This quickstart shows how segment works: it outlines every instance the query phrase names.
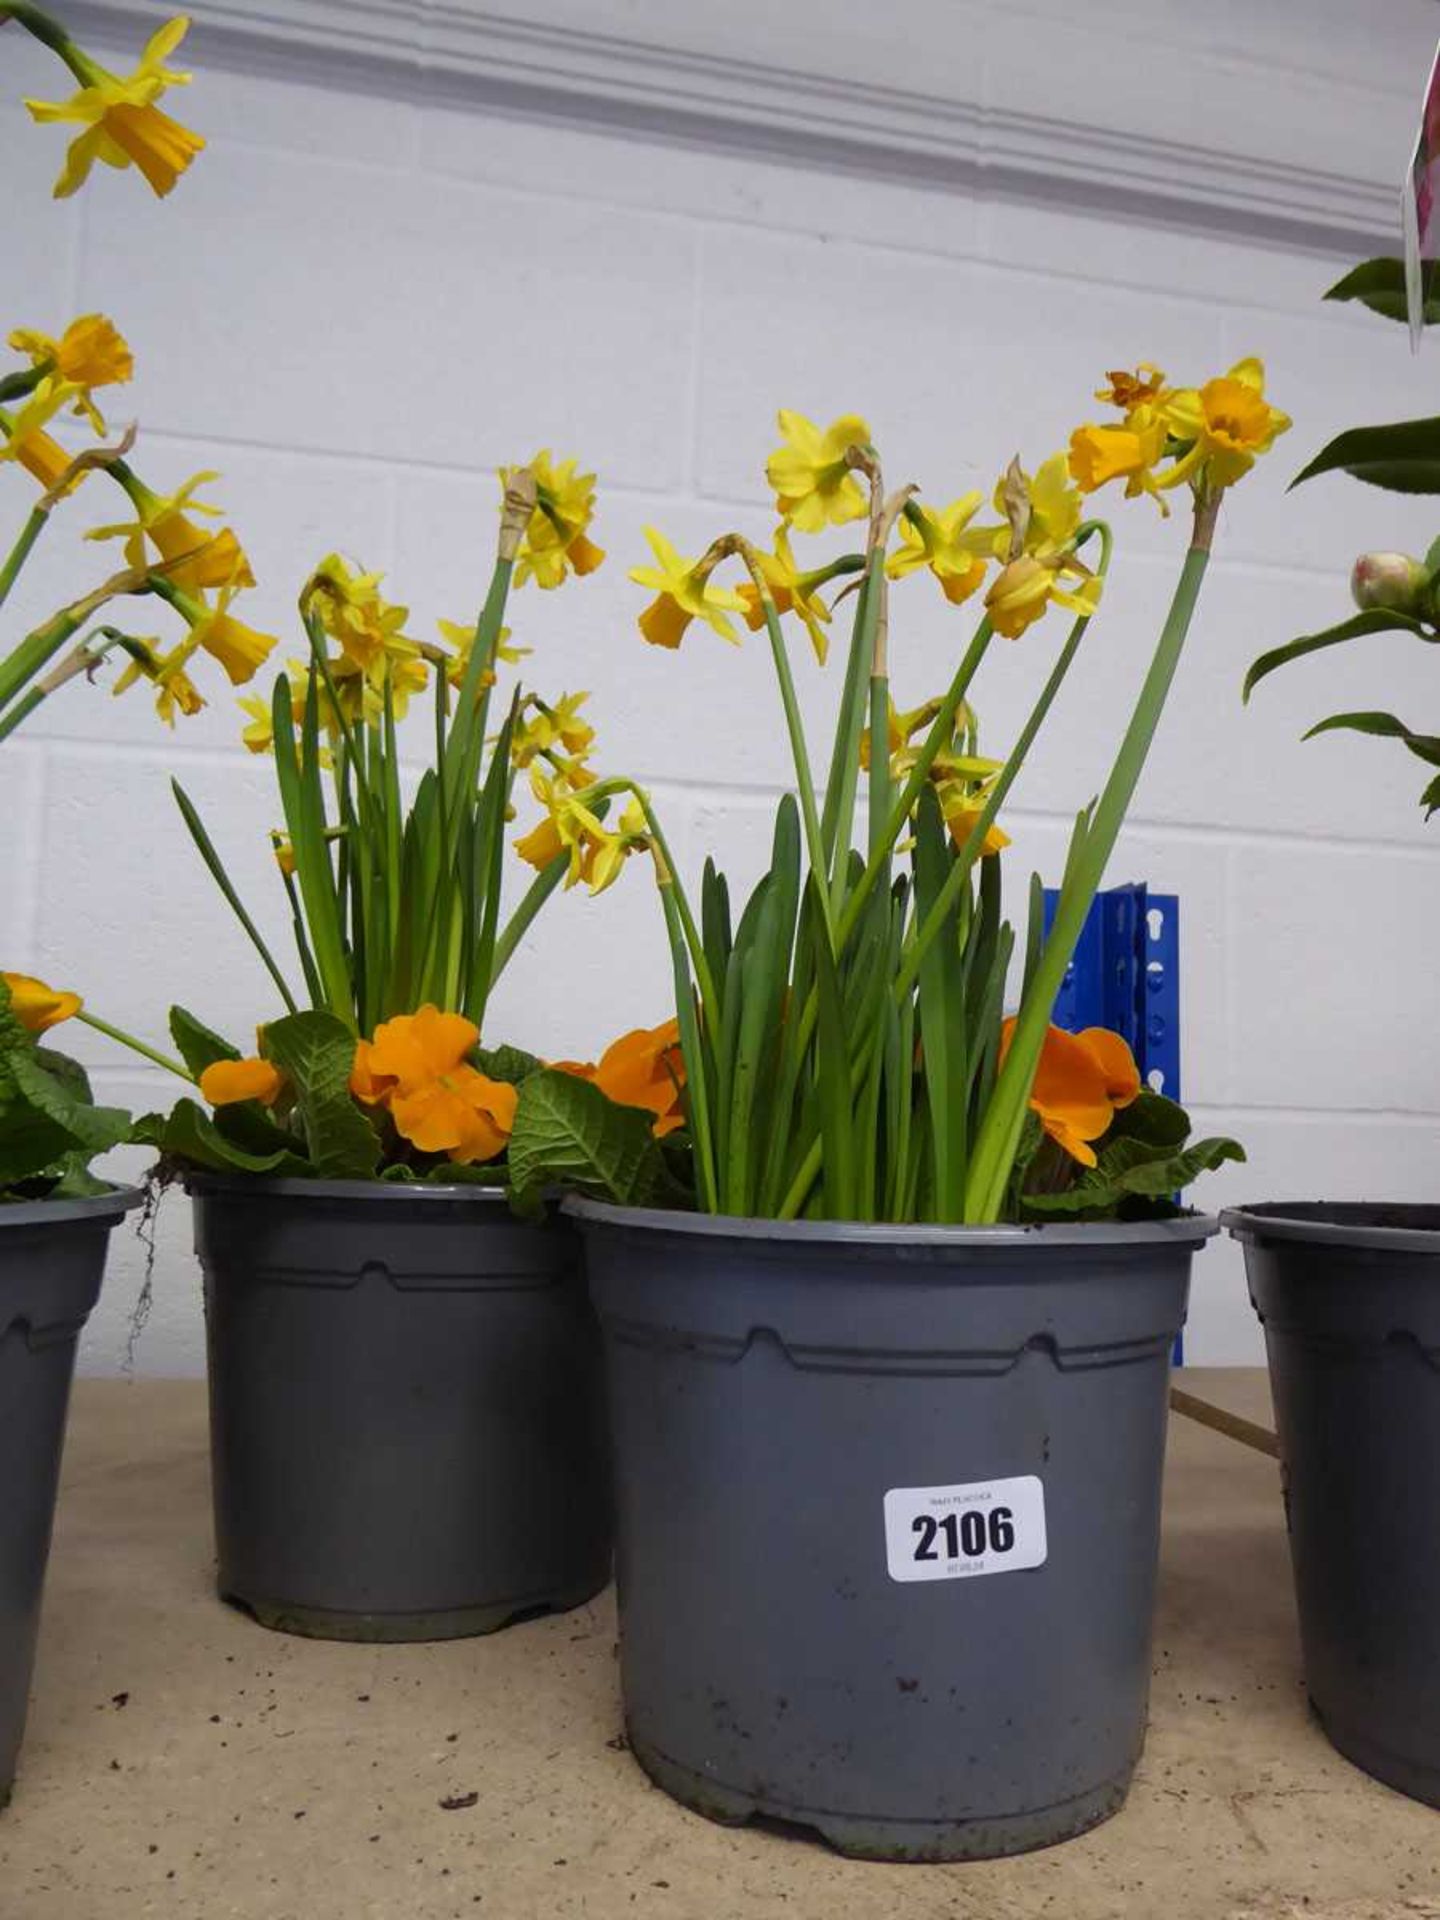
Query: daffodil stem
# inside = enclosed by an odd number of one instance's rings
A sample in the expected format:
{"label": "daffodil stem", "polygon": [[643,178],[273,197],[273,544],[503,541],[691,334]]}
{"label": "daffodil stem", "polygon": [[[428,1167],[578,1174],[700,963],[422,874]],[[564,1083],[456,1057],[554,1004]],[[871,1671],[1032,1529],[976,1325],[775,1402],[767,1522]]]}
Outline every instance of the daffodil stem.
{"label": "daffodil stem", "polygon": [[531,884],[502,929],[496,941],[488,986],[492,988],[502,975],[518,944],[565,875],[569,859],[562,853],[539,873]]}
{"label": "daffodil stem", "polygon": [[664,866],[670,891],[689,952],[702,1003],[713,1010],[718,1004],[714,984],[697,924],[657,814],[643,789],[631,782],[615,782],[615,790],[629,791],[641,807],[649,832],[654,840]]}
{"label": "daffodil stem", "polygon": [[831,862],[829,882],[832,910],[838,913],[843,903],[853,834],[855,802],[859,772],[859,750],[867,707],[877,625],[882,613],[884,553],[883,547],[870,550],[858,607],[836,741],[837,765],[832,767],[832,786],[827,795],[827,847]]}
{"label": "daffodil stem", "polygon": [[195,1077],[179,1062],[158,1051],[139,1039],[82,1008],[75,1017],[81,1022],[191,1085],[197,1085]]}
{"label": "daffodil stem", "polygon": [[771,593],[758,567],[752,566],[752,574],[764,615],[787,725],[810,864],[820,888],[825,909],[827,934],[834,949],[833,911],[824,885],[827,869],[821,823],[816,803],[814,776],[785,643]]}
{"label": "daffodil stem", "polygon": [[0,606],[4,603],[30,553],[48,521],[49,515],[48,509],[37,506],[30,514],[15,545],[0,571]]}
{"label": "daffodil stem", "polygon": [[[82,627],[94,609],[88,602],[62,610],[28,636],[0,664],[0,739],[15,729],[23,715],[9,704]],[[29,713],[38,702],[33,701],[24,709]]]}
{"label": "daffodil stem", "polygon": [[923,959],[944,925],[982,850],[985,838],[1012,786],[1072,664],[1091,616],[1078,617],[1028,720],[987,795],[986,800],[925,919],[916,930],[891,991],[896,1004],[902,1004],[914,986]]}
{"label": "daffodil stem", "polygon": [[1181,657],[1207,567],[1218,496],[1197,502],[1194,534],[1156,650],[1109,778],[1066,873],[1050,934],[1020,1008],[1008,1055],[988,1101],[971,1158],[966,1185],[964,1217],[969,1224],[990,1224],[1000,1216],[1021,1132],[1031,1085],[1056,998],[1148,757]]}
{"label": "daffodil stem", "polygon": [[[883,838],[873,850],[867,867],[846,902],[838,927],[838,941],[842,948],[852,934],[871,891],[885,873],[889,855],[916,804],[937,755],[953,736],[954,720],[986,652],[993,632],[987,617],[981,621],[921,747],[908,780],[892,806]],[[872,761],[877,748],[877,737],[872,727],[871,745]],[[889,743],[882,732],[880,751]],[[888,733],[888,705],[884,725]]]}

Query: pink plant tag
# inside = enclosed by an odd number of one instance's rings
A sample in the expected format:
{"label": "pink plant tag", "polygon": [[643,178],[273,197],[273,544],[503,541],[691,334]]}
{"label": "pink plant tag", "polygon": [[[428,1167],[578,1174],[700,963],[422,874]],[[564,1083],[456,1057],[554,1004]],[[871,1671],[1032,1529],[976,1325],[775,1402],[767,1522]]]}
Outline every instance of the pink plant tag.
{"label": "pink plant tag", "polygon": [[1402,194],[1402,211],[1407,309],[1412,351],[1418,351],[1424,325],[1423,259],[1435,257],[1434,238],[1440,237],[1437,203],[1440,199],[1440,46],[1436,49],[1424,96],[1420,127]]}

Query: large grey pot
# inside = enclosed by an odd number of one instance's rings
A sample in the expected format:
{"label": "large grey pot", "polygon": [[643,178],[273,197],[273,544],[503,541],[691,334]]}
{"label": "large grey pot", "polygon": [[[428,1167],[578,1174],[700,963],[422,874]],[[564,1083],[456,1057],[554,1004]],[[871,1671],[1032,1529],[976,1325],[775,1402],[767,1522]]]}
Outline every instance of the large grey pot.
{"label": "large grey pot", "polygon": [[480,1189],[298,1180],[253,1181],[193,1176],[190,1181],[206,1302],[218,1591],[269,1627],[315,1637],[381,1641],[440,1639],[491,1631],[522,1615],[577,1606],[609,1580],[611,1524],[598,1330],[585,1293],[579,1236],[566,1220],[517,1221],[502,1197]]}
{"label": "large grey pot", "polygon": [[1313,1708],[1333,1746],[1375,1778],[1440,1808],[1440,1206],[1277,1203],[1226,1212],[1221,1221],[1243,1242],[1252,1301],[1264,1327],[1273,1390],[1307,1687]]}
{"label": "large grey pot", "polygon": [[615,1455],[623,1686],[629,1741],[640,1764],[669,1794],[714,1819],[800,1822],[845,1853],[903,1861],[988,1857],[1045,1845],[1089,1828],[1121,1806],[1144,1739],[1170,1350],[1185,1317],[1191,1254],[1216,1229],[1213,1220],[1039,1230],[792,1224],[622,1209],[569,1201],[586,1234],[588,1271],[605,1338]]}
{"label": "large grey pot", "polygon": [[77,1341],[99,1292],[110,1230],[143,1196],[134,1189],[117,1189],[92,1198],[0,1204],[0,1808],[10,1799],[26,1716]]}

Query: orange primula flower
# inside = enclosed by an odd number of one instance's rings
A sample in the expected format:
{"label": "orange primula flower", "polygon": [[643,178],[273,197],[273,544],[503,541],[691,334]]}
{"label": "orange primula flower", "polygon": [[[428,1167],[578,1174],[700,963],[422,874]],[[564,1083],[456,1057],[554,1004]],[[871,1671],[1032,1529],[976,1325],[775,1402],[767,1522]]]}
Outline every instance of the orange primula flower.
{"label": "orange primula flower", "polygon": [[636,1029],[620,1037],[605,1051],[596,1067],[578,1067],[573,1063],[555,1063],[563,1069],[591,1079],[614,1103],[650,1110],[655,1116],[653,1132],[660,1139],[686,1124],[681,1096],[685,1083],[684,1066],[679,1041],[678,1021],[673,1019],[653,1029]]}
{"label": "orange primula flower", "polygon": [[0,978],[10,994],[10,1010],[29,1033],[39,1034],[80,1012],[83,1004],[81,997],[73,992],[52,988],[39,978],[12,972],[0,972]]}
{"label": "orange primula flower", "polygon": [[513,1085],[488,1079],[466,1059],[480,1038],[478,1028],[468,1019],[427,1004],[414,1014],[397,1016],[377,1027],[372,1042],[359,1041],[350,1084],[353,1095],[367,1104],[385,1104],[399,1133],[425,1153],[441,1153],[459,1165],[492,1159],[502,1152],[512,1131],[518,1095]]}
{"label": "orange primula flower", "polygon": [[[1128,1045],[1120,1035],[1104,1028],[1089,1028],[1075,1035],[1050,1025],[1043,1044],[1029,1100],[1030,1107],[1038,1116],[1045,1133],[1081,1164],[1094,1167],[1097,1158],[1090,1143],[1107,1133],[1116,1111],[1133,1103],[1142,1088],[1139,1073]],[[1016,1020],[1007,1018],[1002,1029],[1001,1064],[1008,1053]]]}
{"label": "orange primula flower", "polygon": [[272,1107],[286,1087],[285,1078],[273,1064],[261,1057],[249,1057],[233,1061],[221,1060],[203,1070],[199,1083],[202,1096],[214,1107],[254,1100]]}

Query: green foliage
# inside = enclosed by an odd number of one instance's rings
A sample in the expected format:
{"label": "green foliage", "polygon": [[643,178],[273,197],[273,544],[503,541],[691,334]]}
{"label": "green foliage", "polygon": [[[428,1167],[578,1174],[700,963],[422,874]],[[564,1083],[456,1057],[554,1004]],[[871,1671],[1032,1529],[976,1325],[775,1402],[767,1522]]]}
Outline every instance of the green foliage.
{"label": "green foliage", "polygon": [[1231,1138],[1207,1138],[1189,1144],[1190,1119],[1182,1107],[1147,1089],[1129,1106],[1118,1111],[1108,1133],[1096,1145],[1096,1166],[1087,1169],[1033,1132],[1031,1154],[1011,1189],[1013,1209],[1021,1219],[1047,1220],[1142,1219],[1171,1217],[1179,1211],[1174,1196],[1202,1173],[1246,1158],[1243,1148]]}
{"label": "green foliage", "polygon": [[1247,702],[1258,683],[1278,668],[1302,657],[1352,640],[1390,631],[1405,631],[1432,645],[1440,636],[1408,614],[1379,609],[1358,612],[1328,629],[1296,638],[1261,655],[1250,667],[1243,682],[1242,697]]}
{"label": "green foliage", "polygon": [[1440,494],[1440,416],[1350,429],[1333,438],[1296,477],[1293,486],[1328,472],[1341,471],[1377,487],[1412,494]]}
{"label": "green foliage", "polygon": [[[1394,257],[1382,257],[1366,261],[1349,272],[1325,292],[1324,299],[1338,301],[1357,301],[1383,317],[1403,323],[1409,322],[1404,260]],[[1440,262],[1421,262],[1421,281],[1424,324],[1431,325],[1440,322]]]}
{"label": "green foliage", "polygon": [[8,988],[0,978],[0,1205],[9,1200],[73,1197],[100,1190],[101,1184],[88,1173],[91,1160],[128,1138],[131,1118],[120,1109],[96,1106],[85,1069],[63,1054],[38,1044],[13,1011]]}
{"label": "green foliage", "polygon": [[518,690],[495,734],[487,737],[492,673],[509,590],[512,562],[496,564],[463,683],[454,696],[441,667],[434,671],[431,761],[406,804],[395,696],[387,679],[380,712],[363,721],[348,718],[332,677],[324,630],[312,612],[305,613],[311,660],[299,718],[289,677],[277,675],[271,701],[275,773],[291,869],[277,875],[287,894],[304,995],[294,993],[232,882],[196,807],[176,784],[175,796],[196,849],[292,1013],[306,1000],[367,1038],[382,1021],[428,1003],[460,1012],[481,1026],[491,992],[517,943],[566,872],[565,854],[538,875],[505,924],[499,919],[503,861],[512,790],[511,737],[521,712]]}
{"label": "green foliage", "polygon": [[544,1068],[522,1082],[508,1154],[511,1202],[518,1212],[536,1214],[550,1190],[570,1190],[628,1205],[662,1204],[676,1197],[663,1155],[653,1136],[653,1115],[644,1110],[616,1105],[592,1084],[572,1074]]}

